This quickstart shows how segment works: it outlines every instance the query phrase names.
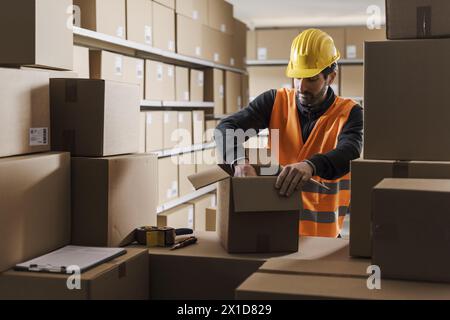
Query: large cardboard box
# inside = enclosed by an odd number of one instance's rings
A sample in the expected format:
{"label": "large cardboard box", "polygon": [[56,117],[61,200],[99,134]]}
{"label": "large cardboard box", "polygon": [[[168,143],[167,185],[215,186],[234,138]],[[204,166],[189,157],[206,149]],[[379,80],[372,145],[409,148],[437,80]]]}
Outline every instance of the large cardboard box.
{"label": "large cardboard box", "polygon": [[193,144],[201,144],[205,142],[205,112],[203,111],[198,111],[198,110],[192,112],[193,120]]}
{"label": "large cardboard box", "polygon": [[139,227],[156,224],[157,191],[158,164],[156,155],[145,155],[141,154],[102,158],[72,158],[72,243],[76,245],[89,246],[124,246],[134,241],[134,230]]}
{"label": "large cardboard box", "polygon": [[192,185],[188,179],[189,176],[196,174],[196,162],[195,153],[186,153],[178,156],[178,163],[179,185],[179,195],[180,197],[196,192]]}
{"label": "large cardboard box", "polygon": [[450,219],[447,213],[450,196],[450,180],[418,179],[385,179],[373,188],[372,215],[373,249],[372,262],[381,268],[383,278],[399,279],[440,282],[450,282],[448,271],[450,267],[449,249]]}
{"label": "large cardboard box", "polygon": [[[435,70],[445,70],[450,67],[450,62],[443,57],[443,53],[450,49],[450,39],[440,39],[430,40],[395,40],[380,42],[366,42],[365,79],[365,128],[364,157],[368,159],[442,161],[450,161],[450,149],[442,146],[449,145],[450,129],[447,122],[447,116],[450,110],[447,105],[447,86],[439,77],[433,76]],[[424,112],[424,106],[433,106],[433,112]],[[424,75],[429,75],[426,82],[422,85]],[[385,70],[390,70],[390,76],[386,77]],[[409,72],[413,65],[415,72]]]}
{"label": "large cardboard box", "polygon": [[205,84],[204,77],[204,72],[199,70],[191,69],[190,72],[190,97],[191,101],[198,102],[202,102],[204,98],[204,88]]}
{"label": "large cardboard box", "polygon": [[246,65],[247,33],[247,28],[246,24],[236,19],[233,19],[234,23],[234,34],[232,38],[232,50],[230,62],[230,65],[237,68],[244,69]]}
{"label": "large cardboard box", "polygon": [[154,2],[161,4],[169,8],[174,9],[175,9],[176,5],[175,7],[175,0],[154,0]]}
{"label": "large cardboard box", "polygon": [[119,257],[95,267],[81,274],[80,284],[82,289],[69,290],[67,286],[70,275],[43,273],[38,273],[15,271],[11,270],[0,274],[0,299],[5,300],[147,300],[149,296],[148,277],[148,267],[149,263],[147,250],[135,248],[127,248],[127,253]]}
{"label": "large cardboard box", "polygon": [[164,63],[148,60],[146,60],[146,65],[145,72],[146,76],[145,83],[145,98],[148,100],[175,101],[175,67],[171,65],[163,64]]}
{"label": "large cardboard box", "polygon": [[230,176],[230,172],[223,171],[230,168],[228,164],[220,167],[218,166],[189,178],[196,189],[218,182],[218,214],[220,219],[218,232],[224,247],[229,253],[245,253],[258,252],[262,253],[279,252],[290,252],[298,250],[299,225],[299,216],[302,205],[300,194],[295,194],[290,197],[281,197],[274,187],[277,176],[264,176],[240,178]]}
{"label": "large cardboard box", "polygon": [[213,0],[208,2],[208,24],[210,27],[220,31],[224,33],[232,34],[234,33],[233,12],[233,5],[229,3],[224,0]]}
{"label": "large cardboard box", "polygon": [[148,153],[156,151],[164,150],[164,115],[163,111],[152,111],[146,113],[146,152]]}
{"label": "large cardboard box", "polygon": [[180,147],[188,147],[192,146],[193,142],[193,127],[192,112],[190,111],[179,111],[178,114],[178,141],[177,145]]}
{"label": "large cardboard box", "polygon": [[77,156],[107,156],[131,153],[136,153],[138,149],[139,137],[139,128],[137,124],[139,120],[140,104],[139,86],[135,85],[109,81],[80,79],[50,79],[52,139],[52,150],[68,151]]}
{"label": "large cardboard box", "polygon": [[73,0],[74,7],[76,5],[74,16],[74,24],[79,27],[95,31],[101,33],[124,39],[126,38],[126,0]]}
{"label": "large cardboard box", "polygon": [[201,58],[203,57],[202,28],[202,24],[198,21],[192,19],[178,14],[176,18],[177,20],[177,53],[188,56],[192,57]]}
{"label": "large cardboard box", "polygon": [[289,88],[293,88],[293,80],[286,76],[286,67],[274,66],[260,66],[256,67],[248,67],[249,79],[249,89],[250,101],[257,97],[261,94],[267,91],[272,89]]}
{"label": "large cardboard box", "polygon": [[183,0],[179,1],[176,1],[176,13],[184,16],[194,20],[200,23],[200,24],[207,25],[208,21],[208,0]]}
{"label": "large cardboard box", "polygon": [[300,30],[296,28],[291,29],[266,29],[256,30],[256,56],[257,60],[288,60],[290,56],[290,52],[293,40],[298,36]]}
{"label": "large cardboard box", "polygon": [[73,48],[73,71],[77,73],[79,78],[89,78],[90,76],[89,54],[89,48],[74,45]]}
{"label": "large cardboard box", "polygon": [[154,2],[153,5],[153,46],[162,50],[173,52],[175,52],[175,35],[176,31],[175,26],[175,14],[174,10],[167,7]]}
{"label": "large cardboard box", "polygon": [[162,205],[172,200],[177,198],[179,194],[178,175],[178,164],[177,157],[166,157],[158,160],[158,181],[159,199],[158,204]]}
{"label": "large cardboard box", "polygon": [[14,66],[27,65],[66,70],[72,70],[73,64],[73,35],[68,23],[71,14],[68,10],[73,3],[69,0],[54,1],[50,0],[32,0],[30,1],[11,1],[2,3],[2,8],[0,12],[0,40],[2,44],[2,49],[0,52],[0,65]]}
{"label": "large cardboard box", "polygon": [[386,15],[387,37],[389,39],[440,38],[450,36],[450,28],[447,22],[447,18],[450,11],[450,2],[443,0],[412,0],[408,1],[396,0],[386,0]]}
{"label": "large cardboard box", "polygon": [[365,25],[360,27],[350,27],[346,28],[346,47],[345,54],[343,51],[340,57],[348,59],[364,59],[364,45],[366,41],[381,41],[386,39],[385,28],[369,30]]}
{"label": "large cardboard box", "polygon": [[164,117],[164,126],[163,124],[164,132],[163,136],[164,138],[164,149],[169,149],[173,148],[178,147],[179,140],[178,123],[179,119],[178,118],[178,112],[176,111],[165,111],[163,115]]}
{"label": "large cardboard box", "polygon": [[187,68],[176,66],[175,69],[175,75],[176,83],[175,87],[176,93],[176,101],[190,101],[189,73],[189,69]]}
{"label": "large cardboard box", "polygon": [[206,26],[202,26],[203,57],[207,60],[218,64],[225,65],[230,65],[230,60],[232,53],[233,39],[231,35],[224,33],[212,28]]}
{"label": "large cardboard box", "polygon": [[340,92],[341,96],[346,97],[357,97],[361,98],[364,97],[364,66],[356,65],[347,65],[345,66],[341,66],[340,69],[341,78],[340,85]]}
{"label": "large cardboard box", "polygon": [[168,211],[162,213],[158,215],[158,227],[169,227],[178,229],[179,228],[185,228],[194,229],[194,208],[192,204],[184,204],[179,206]]}
{"label": "large cardboard box", "polygon": [[7,270],[17,264],[47,253],[70,243],[70,223],[71,219],[70,204],[70,153],[44,153],[39,154],[5,158],[0,159],[0,264],[0,272]]}
{"label": "large cardboard box", "polygon": [[30,153],[48,151],[50,150],[49,132],[50,128],[49,95],[48,89],[49,77],[49,73],[30,70],[4,69],[0,69],[0,98],[2,102],[2,106],[0,109],[0,157],[10,156]]}
{"label": "large cardboard box", "polygon": [[144,69],[144,60],[125,56],[123,58],[123,81],[127,83],[137,84],[140,89],[140,99],[145,99],[145,93],[144,78],[145,74]]}
{"label": "large cardboard box", "polygon": [[126,4],[127,40],[147,45],[152,46],[153,42],[153,26],[152,22],[153,18],[153,2],[150,0],[126,0]]}
{"label": "large cardboard box", "polygon": [[340,239],[318,238],[301,238],[298,244],[300,250],[296,253],[287,255],[281,254],[228,254],[221,244],[220,239],[216,232],[195,232],[198,243],[180,250],[171,251],[166,248],[150,248],[150,299],[211,300],[229,300],[234,299],[236,288],[251,275],[256,272],[261,265],[269,259],[278,257],[307,260],[317,259],[330,261],[348,256],[348,242]]}
{"label": "large cardboard box", "polygon": [[90,50],[89,56],[90,74],[90,79],[97,79],[108,80],[113,81],[124,82],[124,56],[119,54],[101,50]]}
{"label": "large cardboard box", "polygon": [[204,101],[210,101],[214,102],[214,115],[223,115],[225,112],[225,98],[224,75],[224,71],[219,69],[214,69],[210,68],[210,69],[205,70],[204,77],[205,75]]}
{"label": "large cardboard box", "polygon": [[214,194],[208,194],[196,199],[195,199],[189,202],[194,206],[195,217],[194,222],[195,220],[194,227],[195,231],[206,231],[206,209],[212,207],[216,207],[216,195]]}
{"label": "large cardboard box", "polygon": [[239,111],[242,107],[241,84],[241,75],[237,73],[226,71],[225,74],[225,90],[226,94],[225,99],[225,114],[231,114]]}
{"label": "large cardboard box", "polygon": [[373,188],[385,178],[406,178],[429,179],[450,179],[450,162],[420,162],[416,161],[406,162],[389,160],[389,161],[360,159],[352,162],[351,167],[352,172],[351,201],[352,204],[350,226],[350,255],[357,257],[372,257],[371,243],[372,239],[371,232],[371,226],[372,220],[371,216],[372,194]]}

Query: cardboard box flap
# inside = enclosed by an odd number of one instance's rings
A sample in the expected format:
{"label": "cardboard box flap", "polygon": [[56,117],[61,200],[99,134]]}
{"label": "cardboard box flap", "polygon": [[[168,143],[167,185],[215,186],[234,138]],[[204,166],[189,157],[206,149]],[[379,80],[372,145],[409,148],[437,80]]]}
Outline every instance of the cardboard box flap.
{"label": "cardboard box flap", "polygon": [[187,177],[191,183],[196,190],[200,189],[220,181],[230,178],[231,174],[225,170],[225,166],[215,166],[212,168],[204,171],[200,173],[193,175]]}
{"label": "cardboard box flap", "polygon": [[410,191],[419,191],[442,192],[450,193],[450,180],[446,180],[428,179],[398,179],[388,178],[381,181],[374,189],[381,190],[379,189]]}
{"label": "cardboard box flap", "polygon": [[300,193],[295,193],[289,198],[280,196],[278,191],[275,187],[277,176],[272,176],[264,177],[259,177],[232,178],[232,184],[235,212],[270,212],[291,211],[294,213],[301,210],[302,204]]}

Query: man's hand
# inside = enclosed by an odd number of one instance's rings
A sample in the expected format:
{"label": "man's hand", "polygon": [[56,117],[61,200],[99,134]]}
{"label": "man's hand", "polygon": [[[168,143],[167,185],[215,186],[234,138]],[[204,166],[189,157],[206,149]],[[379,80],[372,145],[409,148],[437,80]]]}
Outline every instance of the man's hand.
{"label": "man's hand", "polygon": [[277,180],[275,187],[280,190],[280,195],[290,197],[294,191],[298,191],[301,187],[311,179],[314,171],[312,167],[308,163],[304,162],[294,164],[284,167]]}
{"label": "man's hand", "polygon": [[235,166],[235,171],[234,176],[237,177],[256,177],[257,175],[255,168],[251,165],[250,165],[248,159],[247,161],[246,159],[244,164],[240,164]]}

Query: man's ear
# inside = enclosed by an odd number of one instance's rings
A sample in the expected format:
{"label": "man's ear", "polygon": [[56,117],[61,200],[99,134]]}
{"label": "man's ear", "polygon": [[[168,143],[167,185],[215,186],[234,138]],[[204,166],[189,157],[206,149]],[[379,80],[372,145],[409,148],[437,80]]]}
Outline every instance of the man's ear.
{"label": "man's ear", "polygon": [[328,75],[327,80],[328,86],[331,86],[334,82],[336,78],[337,74],[337,73],[338,72],[334,71],[332,72]]}

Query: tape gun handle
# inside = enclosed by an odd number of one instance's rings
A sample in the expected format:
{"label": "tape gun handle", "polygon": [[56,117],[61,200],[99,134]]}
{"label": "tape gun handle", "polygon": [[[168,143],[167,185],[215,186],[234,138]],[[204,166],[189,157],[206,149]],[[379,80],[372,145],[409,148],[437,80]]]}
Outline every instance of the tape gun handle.
{"label": "tape gun handle", "polygon": [[193,234],[193,230],[191,229],[185,228],[181,228],[179,229],[175,229],[175,234],[176,236],[187,235]]}

